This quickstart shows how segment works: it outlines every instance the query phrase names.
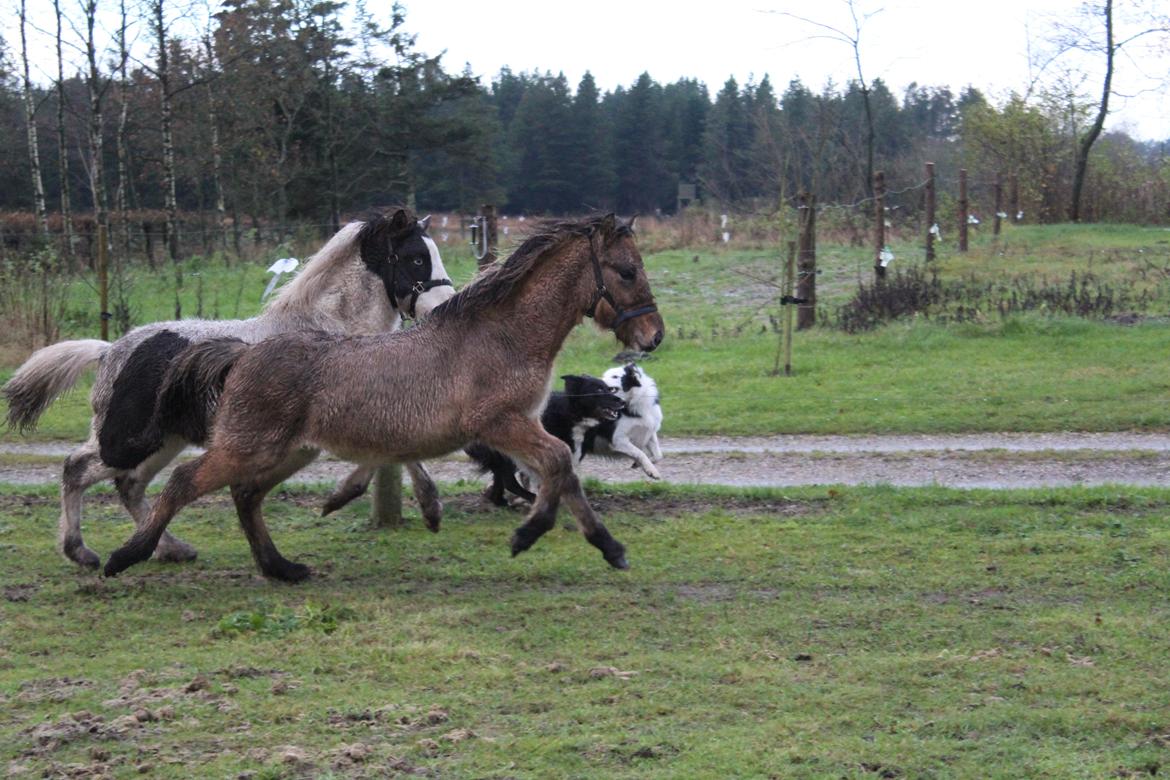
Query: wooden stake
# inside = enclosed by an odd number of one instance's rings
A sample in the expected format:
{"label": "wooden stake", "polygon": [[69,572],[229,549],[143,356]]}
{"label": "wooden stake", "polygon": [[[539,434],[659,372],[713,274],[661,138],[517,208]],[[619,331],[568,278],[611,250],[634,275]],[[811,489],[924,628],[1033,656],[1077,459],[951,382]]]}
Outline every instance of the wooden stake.
{"label": "wooden stake", "polygon": [[881,281],[886,277],[886,268],[882,264],[881,255],[886,243],[885,232],[885,205],[884,201],[885,191],[884,172],[879,171],[874,174],[875,217],[874,222],[874,239],[875,243],[874,266],[876,280]]}
{"label": "wooden stake", "polygon": [[798,264],[798,277],[796,283],[796,297],[805,300],[805,304],[800,304],[797,313],[797,329],[802,330],[816,326],[816,235],[815,231],[816,211],[816,198],[811,193],[805,192],[800,196],[799,219],[800,224]]}
{"label": "wooden stake", "polygon": [[[792,376],[792,344],[793,322],[793,309],[798,304],[790,303],[785,308],[784,342],[785,360],[784,372],[786,376]],[[784,295],[792,296],[794,292],[794,286],[796,255],[796,242],[789,241],[786,267]]]}
{"label": "wooden stake", "polygon": [[402,509],[402,467],[396,463],[379,467],[375,475],[371,509],[370,522],[371,528],[397,528],[403,526]]}
{"label": "wooden stake", "polygon": [[936,259],[934,227],[936,223],[936,203],[935,170],[933,161],[925,163],[926,177],[925,203],[926,215],[925,260],[930,263]]}
{"label": "wooden stake", "polygon": [[100,320],[100,336],[102,340],[109,341],[109,326],[110,314],[108,308],[109,299],[107,237],[105,224],[100,222],[97,226],[98,239],[96,268],[98,279],[100,306],[99,316]]}
{"label": "wooden stake", "polygon": [[968,225],[969,207],[967,183],[967,169],[960,169],[959,174],[959,251],[964,253],[968,251]]}

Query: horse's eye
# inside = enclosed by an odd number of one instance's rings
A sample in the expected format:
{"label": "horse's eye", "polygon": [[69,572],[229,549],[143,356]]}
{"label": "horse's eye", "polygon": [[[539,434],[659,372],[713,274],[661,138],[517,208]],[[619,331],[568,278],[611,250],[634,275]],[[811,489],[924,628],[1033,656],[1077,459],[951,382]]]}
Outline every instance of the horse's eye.
{"label": "horse's eye", "polygon": [[415,258],[413,262],[416,266],[420,266],[423,265],[423,260],[420,258]]}
{"label": "horse's eye", "polygon": [[617,269],[622,280],[630,281],[634,280],[637,271],[631,266],[622,266]]}

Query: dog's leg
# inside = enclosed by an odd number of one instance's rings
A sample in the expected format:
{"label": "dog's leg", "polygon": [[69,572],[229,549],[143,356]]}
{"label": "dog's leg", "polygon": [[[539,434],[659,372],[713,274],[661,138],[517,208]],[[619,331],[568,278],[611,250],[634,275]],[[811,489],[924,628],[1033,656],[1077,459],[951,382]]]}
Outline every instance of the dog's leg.
{"label": "dog's leg", "polygon": [[649,454],[652,461],[656,463],[662,460],[663,456],[658,438],[657,431],[651,431],[647,442],[649,450]]}
{"label": "dog's leg", "polygon": [[615,432],[611,445],[612,451],[630,456],[647,475],[656,480],[661,479],[660,473],[644,452],[631,442],[625,432],[620,430]]}

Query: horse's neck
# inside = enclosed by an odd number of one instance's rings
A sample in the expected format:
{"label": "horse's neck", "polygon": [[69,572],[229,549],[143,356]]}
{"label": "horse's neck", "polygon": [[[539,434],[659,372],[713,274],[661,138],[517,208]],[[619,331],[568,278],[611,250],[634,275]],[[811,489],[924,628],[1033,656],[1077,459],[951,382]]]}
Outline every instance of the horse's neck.
{"label": "horse's neck", "polygon": [[583,306],[581,302],[583,283],[579,268],[581,261],[576,252],[570,250],[548,259],[533,273],[539,276],[529,280],[520,292],[505,304],[501,313],[505,321],[514,323],[520,328],[525,352],[529,357],[552,364],[573,328],[581,322]]}

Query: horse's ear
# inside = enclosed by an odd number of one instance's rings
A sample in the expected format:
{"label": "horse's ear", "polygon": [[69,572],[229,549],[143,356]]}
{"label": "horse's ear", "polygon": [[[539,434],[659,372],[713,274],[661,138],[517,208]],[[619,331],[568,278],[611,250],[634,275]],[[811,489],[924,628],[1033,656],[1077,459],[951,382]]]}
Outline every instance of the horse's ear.
{"label": "horse's ear", "polygon": [[600,224],[601,231],[605,237],[611,236],[616,228],[617,223],[617,219],[615,214],[611,212],[602,217]]}
{"label": "horse's ear", "polygon": [[404,209],[397,209],[392,216],[389,222],[390,230],[394,233],[401,233],[410,227],[411,219]]}
{"label": "horse's ear", "polygon": [[428,229],[429,224],[431,220],[431,215],[428,215],[417,222],[418,226],[421,231],[424,232]]}
{"label": "horse's ear", "polygon": [[625,223],[624,228],[630,232],[633,233],[635,229],[635,223],[639,215],[635,214]]}

